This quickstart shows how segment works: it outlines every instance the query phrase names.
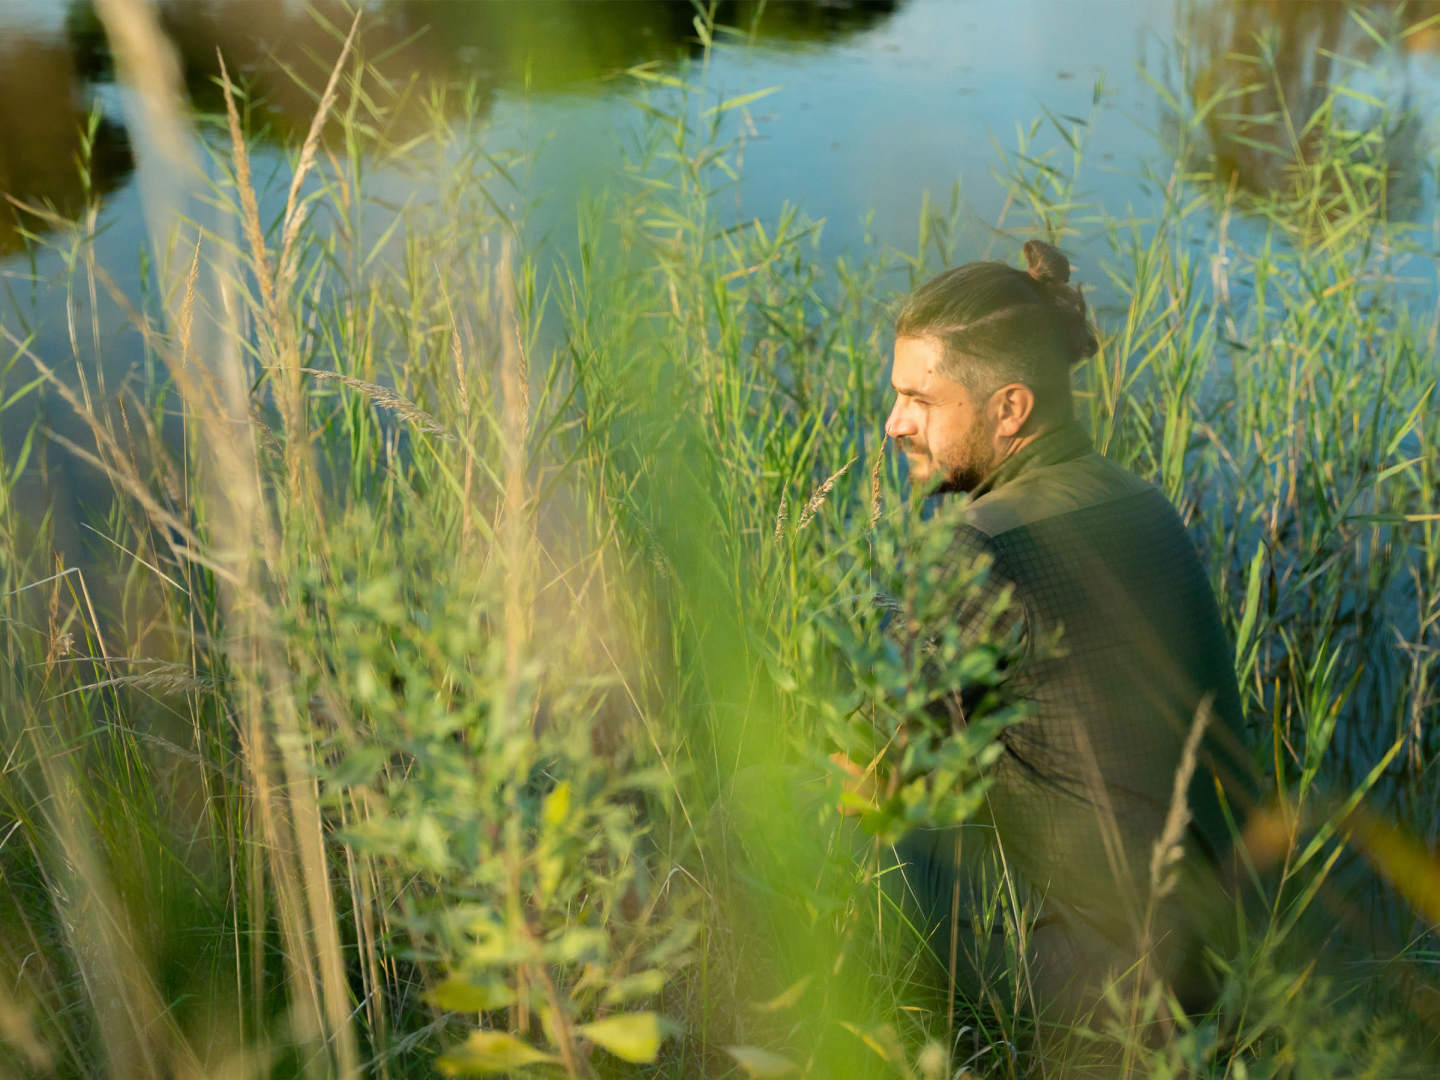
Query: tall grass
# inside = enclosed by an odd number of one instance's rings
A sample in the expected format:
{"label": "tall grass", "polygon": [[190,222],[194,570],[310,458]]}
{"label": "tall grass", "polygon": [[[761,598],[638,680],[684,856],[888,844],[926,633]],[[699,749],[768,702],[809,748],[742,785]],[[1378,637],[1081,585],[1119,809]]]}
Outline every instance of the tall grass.
{"label": "tall grass", "polygon": [[[1009,234],[1106,238],[1109,256],[1083,273],[1117,300],[1100,314],[1101,349],[1077,389],[1098,446],[1163,489],[1185,514],[1231,624],[1257,765],[1275,792],[1240,840],[1251,888],[1232,914],[1237,948],[1213,955],[1225,992],[1211,1014],[1186,1017],[1161,984],[1118,983],[1106,1008],[1060,1031],[1029,1004],[1022,904],[1001,874],[993,899],[1008,927],[1002,973],[978,1003],[937,980],[895,900],[893,838],[913,824],[962,821],[976,807],[1003,712],[948,738],[923,720],[929,699],[994,674],[994,652],[948,636],[929,657],[890,646],[874,596],[891,595],[904,619],[934,622],[966,583],[923,572],[956,512],[918,513],[882,444],[889,304],[904,285],[935,268],[955,225],[925,208],[917,253],[865,252],[826,264],[802,215],[735,223],[715,196],[737,169],[734,111],[692,73],[641,67],[630,184],[583,206],[571,257],[533,246],[510,168],[479,151],[465,104],[434,90],[428,134],[398,146],[381,139],[387,92],[366,67],[364,34],[339,26],[309,134],[277,191],[258,188],[247,155],[249,100],[225,77],[226,116],[195,132],[147,6],[110,0],[100,8],[136,105],[155,274],[144,303],[123,296],[90,252],[98,216],[54,225],[73,272],[67,312],[78,323],[108,294],[125,307],[160,375],[108,387],[102,335],[73,333],[71,357],[41,356],[7,324],[6,408],[39,393],[83,422],[84,439],[35,425],[1,486],[5,765],[0,781],[0,1038],[8,1069],[26,1075],[197,1076],[470,1074],[844,1076],[1058,1075],[1092,1058],[1100,1075],[1400,1075],[1434,1062],[1437,627],[1440,599],[1433,315],[1410,282],[1416,238],[1387,214],[1385,123],[1347,124],[1328,100],[1278,194],[1247,195],[1195,165],[1198,133],[1227,97],[1175,105],[1176,154],[1154,217],[1119,219],[1078,196],[1087,120],[1032,129],[1007,161]],[[83,561],[12,494],[59,453],[97,470],[114,488]],[[842,815],[835,751],[875,774],[879,794],[860,816]],[[400,210],[369,197],[375,168],[431,183]]]}

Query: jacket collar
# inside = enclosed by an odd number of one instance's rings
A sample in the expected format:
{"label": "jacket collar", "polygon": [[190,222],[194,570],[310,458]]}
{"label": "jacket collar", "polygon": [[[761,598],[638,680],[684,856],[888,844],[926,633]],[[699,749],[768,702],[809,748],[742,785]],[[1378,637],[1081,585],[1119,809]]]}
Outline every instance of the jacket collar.
{"label": "jacket collar", "polygon": [[1038,436],[1019,450],[1002,461],[981,484],[969,494],[973,500],[1011,482],[1023,474],[1040,467],[1074,459],[1092,451],[1093,445],[1088,434],[1078,421],[1070,420]]}

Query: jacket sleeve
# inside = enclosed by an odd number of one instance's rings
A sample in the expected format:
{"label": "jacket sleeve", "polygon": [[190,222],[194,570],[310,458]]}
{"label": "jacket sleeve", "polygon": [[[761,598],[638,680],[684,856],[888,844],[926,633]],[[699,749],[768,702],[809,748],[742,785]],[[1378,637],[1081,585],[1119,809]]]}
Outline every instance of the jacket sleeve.
{"label": "jacket sleeve", "polygon": [[1023,598],[1007,570],[1003,557],[996,551],[986,534],[968,525],[958,529],[944,563],[949,592],[948,616],[966,653],[989,652],[998,680],[968,680],[946,705],[952,725],[964,725],[999,685],[1009,681],[1023,662],[1030,646],[1029,624]]}
{"label": "jacket sleeve", "polygon": [[1005,561],[986,534],[968,525],[958,530],[947,560],[957,578],[968,579],[959,592],[954,616],[967,645],[999,647],[1013,657],[1028,647],[1029,626],[1025,615],[1024,600],[1007,568]]}

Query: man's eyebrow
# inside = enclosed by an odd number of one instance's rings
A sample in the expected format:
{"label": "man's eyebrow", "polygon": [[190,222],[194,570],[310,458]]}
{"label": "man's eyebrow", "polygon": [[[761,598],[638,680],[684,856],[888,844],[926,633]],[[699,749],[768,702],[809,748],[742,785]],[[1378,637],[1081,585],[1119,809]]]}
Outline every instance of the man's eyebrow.
{"label": "man's eyebrow", "polygon": [[929,395],[926,391],[919,389],[909,388],[896,384],[892,382],[892,388],[896,393],[907,397],[928,399]]}

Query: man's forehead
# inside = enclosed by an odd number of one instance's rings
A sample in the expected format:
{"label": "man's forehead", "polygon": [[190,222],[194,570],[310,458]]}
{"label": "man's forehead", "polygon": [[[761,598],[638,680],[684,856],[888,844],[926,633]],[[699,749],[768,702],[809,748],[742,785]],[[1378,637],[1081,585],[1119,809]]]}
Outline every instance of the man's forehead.
{"label": "man's forehead", "polygon": [[892,372],[892,383],[897,390],[916,393],[949,385],[953,381],[938,372],[938,366],[943,354],[943,346],[931,339],[908,337],[901,337],[896,339]]}

